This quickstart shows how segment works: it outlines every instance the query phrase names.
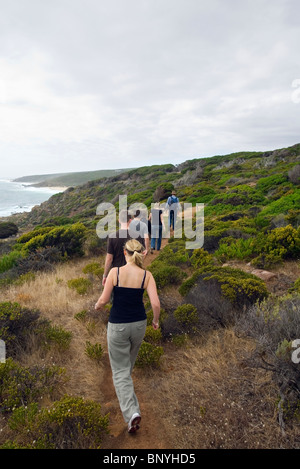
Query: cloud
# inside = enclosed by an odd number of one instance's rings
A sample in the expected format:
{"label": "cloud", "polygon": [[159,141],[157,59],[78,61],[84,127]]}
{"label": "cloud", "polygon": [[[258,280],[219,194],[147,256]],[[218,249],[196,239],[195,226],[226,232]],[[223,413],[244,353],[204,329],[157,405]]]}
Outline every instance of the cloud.
{"label": "cloud", "polygon": [[298,91],[291,86],[300,75],[296,60],[299,41],[299,29],[296,19],[300,12],[300,4],[292,0],[239,0],[201,0],[112,0],[108,2],[93,0],[54,0],[50,2],[35,0],[11,0],[1,1],[0,38],[0,152],[5,156],[2,165],[3,175],[89,170],[105,168],[129,167],[167,162],[179,163],[185,159],[244,150],[272,149],[297,143],[300,106],[291,97]]}

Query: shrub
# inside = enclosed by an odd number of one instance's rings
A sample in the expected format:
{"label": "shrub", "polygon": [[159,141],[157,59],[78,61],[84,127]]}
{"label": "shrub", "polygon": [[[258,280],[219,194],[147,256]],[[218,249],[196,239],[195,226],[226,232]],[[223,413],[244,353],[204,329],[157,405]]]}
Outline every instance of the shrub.
{"label": "shrub", "polygon": [[174,311],[174,316],[177,321],[181,324],[186,325],[193,325],[197,324],[198,320],[198,316],[197,309],[191,304],[184,304],[180,306]]}
{"label": "shrub", "polygon": [[0,222],[0,239],[4,239],[17,234],[18,232],[18,227],[15,223],[11,222]]}
{"label": "shrub", "polygon": [[284,227],[276,228],[268,233],[267,235],[260,235],[257,239],[257,250],[260,254],[251,262],[257,266],[263,268],[269,267],[278,263],[285,259],[297,259],[300,254],[300,227],[296,229],[290,225]]}
{"label": "shrub", "polygon": [[159,289],[163,288],[168,285],[173,284],[180,284],[183,279],[186,275],[179,266],[169,265],[156,259],[149,268],[156,282],[157,288]]}
{"label": "shrub", "polygon": [[[104,434],[108,433],[109,418],[108,415],[102,415],[101,404],[78,397],[65,396],[60,401],[56,401],[49,409],[45,408],[38,412],[36,407],[30,407],[30,414],[21,411],[17,411],[17,415],[14,415],[10,421],[10,426],[17,424],[18,433],[26,443],[23,447],[34,449],[100,449]],[[6,443],[7,447],[21,447],[15,442],[10,441]]]}
{"label": "shrub", "polygon": [[30,368],[23,367],[15,362],[9,357],[4,364],[0,364],[0,403],[2,412],[10,412],[16,407],[25,406],[36,401],[45,394],[51,396],[56,389],[59,383],[61,383],[64,370],[56,366],[43,367],[35,366]]}
{"label": "shrub", "polygon": [[87,231],[86,227],[81,223],[76,223],[72,225],[53,227],[47,227],[38,229],[26,234],[19,238],[17,242],[22,247],[22,251],[26,253],[35,252],[40,248],[53,247],[57,247],[60,251],[62,256],[70,256],[83,255],[82,247]]}
{"label": "shrub", "polygon": [[94,360],[98,362],[102,359],[103,353],[103,349],[101,344],[100,343],[92,344],[88,341],[86,343],[85,352],[87,356]]}
{"label": "shrub", "polygon": [[0,259],[0,273],[6,272],[16,265],[18,260],[23,256],[21,252],[15,251],[11,251],[11,252],[7,254],[2,256]]}
{"label": "shrub", "polygon": [[0,305],[0,338],[5,341],[6,344],[7,356],[14,357],[23,350],[26,350],[30,335],[30,333],[35,332],[42,322],[39,320],[40,312],[21,307],[20,303],[14,302],[2,302]]}
{"label": "shrub", "polygon": [[80,295],[86,295],[89,289],[92,286],[92,282],[88,279],[86,279],[81,277],[79,278],[69,280],[67,284],[70,289],[74,289]]}
{"label": "shrub", "polygon": [[86,319],[88,312],[87,310],[84,310],[80,311],[81,312],[75,314],[74,317],[77,320],[81,322],[84,322]]}
{"label": "shrub", "polygon": [[268,293],[264,282],[255,276],[233,268],[213,266],[215,267],[203,268],[196,271],[189,279],[184,282],[179,289],[180,294],[184,297],[184,301],[195,306],[199,313],[199,323],[202,329],[208,329],[218,325],[224,327],[234,322],[237,316],[243,314],[247,307],[258,301],[262,301],[267,297]]}
{"label": "shrub", "polygon": [[151,367],[158,367],[160,364],[160,360],[162,356],[164,353],[163,349],[161,346],[157,346],[145,341],[143,341],[140,348],[136,361],[136,366],[140,368]]}
{"label": "shrub", "polygon": [[146,327],[146,330],[144,338],[145,342],[148,342],[152,344],[157,344],[161,342],[162,338],[162,334],[161,329],[158,329],[156,330],[150,325]]}
{"label": "shrub", "polygon": [[251,307],[246,316],[241,316],[236,325],[238,333],[243,332],[248,336],[255,339],[257,345],[249,363],[256,367],[258,366],[271,371],[280,393],[279,414],[282,425],[284,419],[295,416],[299,411],[300,397],[299,365],[292,361],[292,341],[300,337],[300,324],[299,320],[300,308],[300,295],[296,293],[280,297],[271,296],[267,299],[259,304]]}
{"label": "shrub", "polygon": [[294,184],[300,184],[300,165],[298,164],[299,165],[295,165],[288,173],[289,180]]}
{"label": "shrub", "polygon": [[85,266],[82,270],[83,273],[87,274],[91,274],[91,275],[96,277],[99,279],[101,279],[103,275],[104,271],[104,268],[98,263],[96,261]]}
{"label": "shrub", "polygon": [[47,347],[55,345],[60,351],[64,351],[69,348],[72,337],[72,332],[64,330],[61,326],[55,326],[57,325],[52,326],[51,324],[47,324],[45,328],[44,326],[39,332],[40,336],[44,338],[44,343]]}
{"label": "shrub", "polygon": [[21,275],[30,272],[43,271],[47,272],[53,270],[53,265],[63,260],[60,250],[56,247],[47,247],[45,248],[41,248],[34,252],[30,253],[24,257],[18,258],[15,264],[15,270],[17,275]]}

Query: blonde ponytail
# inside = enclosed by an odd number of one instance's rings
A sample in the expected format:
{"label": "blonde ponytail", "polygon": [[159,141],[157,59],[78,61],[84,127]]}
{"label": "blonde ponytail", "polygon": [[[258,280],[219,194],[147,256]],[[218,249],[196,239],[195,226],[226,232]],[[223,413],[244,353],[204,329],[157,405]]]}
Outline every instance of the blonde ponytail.
{"label": "blonde ponytail", "polygon": [[138,267],[143,268],[143,263],[144,259],[143,250],[144,249],[141,243],[134,239],[128,240],[125,246],[125,249],[129,256],[128,261],[133,263],[137,265]]}

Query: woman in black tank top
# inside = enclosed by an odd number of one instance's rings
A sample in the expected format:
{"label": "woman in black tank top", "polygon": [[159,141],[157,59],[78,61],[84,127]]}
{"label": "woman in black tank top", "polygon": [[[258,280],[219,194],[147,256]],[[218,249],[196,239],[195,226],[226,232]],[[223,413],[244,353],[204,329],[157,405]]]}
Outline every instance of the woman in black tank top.
{"label": "woman in black tank top", "polygon": [[128,432],[133,434],[139,427],[141,419],[139,404],[135,393],[131,375],[137,355],[145,334],[147,319],[143,301],[143,294],[146,289],[153,311],[153,320],[152,327],[157,330],[159,326],[160,303],[154,278],[150,272],[143,269],[143,246],[136,240],[132,239],[126,242],[124,253],[126,260],[126,266],[111,269],[106,281],[103,292],[95,305],[95,309],[99,310],[110,301],[113,292],[113,303],[110,312],[107,330],[107,336],[108,350],[114,385],[124,419],[128,426]]}

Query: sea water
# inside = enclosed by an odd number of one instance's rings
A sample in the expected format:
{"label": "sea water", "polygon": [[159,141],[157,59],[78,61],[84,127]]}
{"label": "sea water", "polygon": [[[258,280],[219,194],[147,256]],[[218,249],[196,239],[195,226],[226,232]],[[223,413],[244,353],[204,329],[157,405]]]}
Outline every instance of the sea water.
{"label": "sea water", "polygon": [[54,194],[62,191],[64,189],[45,187],[33,187],[28,184],[20,183],[4,179],[0,179],[0,217],[6,217],[16,213],[26,212],[30,212],[33,207],[49,199]]}

